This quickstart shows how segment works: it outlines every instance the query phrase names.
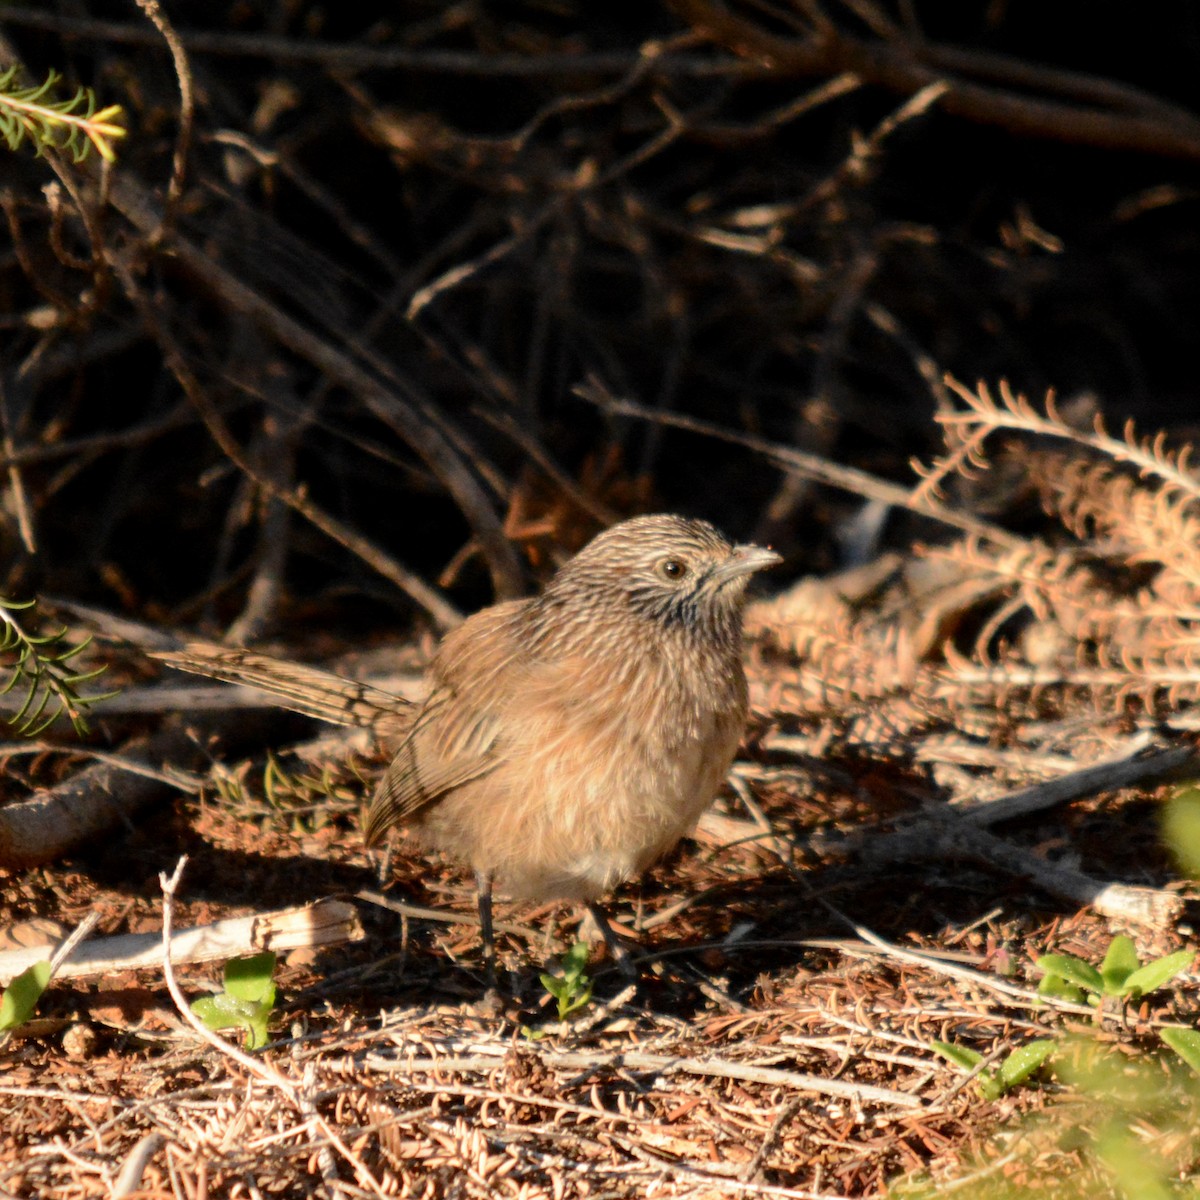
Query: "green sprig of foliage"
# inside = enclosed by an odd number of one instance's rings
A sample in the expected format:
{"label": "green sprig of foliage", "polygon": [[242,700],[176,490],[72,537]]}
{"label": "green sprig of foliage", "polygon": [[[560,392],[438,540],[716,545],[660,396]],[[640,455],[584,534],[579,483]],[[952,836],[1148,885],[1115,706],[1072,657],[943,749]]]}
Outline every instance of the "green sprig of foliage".
{"label": "green sprig of foliage", "polygon": [[[87,732],[86,711],[88,707],[114,693],[84,695],[78,689],[103,673],[104,667],[84,672],[72,670],[72,661],[90,645],[91,638],[64,648],[65,629],[42,635],[31,634],[22,627],[14,614],[31,609],[35,601],[18,602],[0,597],[0,670],[7,669],[10,675],[0,689],[0,696],[24,687],[24,699],[18,711],[6,720],[23,736],[34,737],[41,733],[59,716],[66,713],[78,734]],[[11,664],[5,665],[4,656],[11,656]]]}
{"label": "green sprig of foliage", "polygon": [[69,152],[75,162],[82,162],[93,148],[108,162],[115,161],[114,141],[126,135],[126,129],[119,123],[123,116],[121,105],[110,105],[99,109],[95,92],[81,85],[70,99],[52,100],[52,94],[62,75],[51,70],[45,81],[37,85],[24,87],[17,84],[18,67],[14,66],[0,72],[0,133],[11,150],[17,150],[28,137],[38,155],[50,149]]}
{"label": "green sprig of foliage", "polygon": [[263,775],[263,793],[270,808],[278,819],[287,823],[294,832],[312,833],[328,824],[338,812],[354,812],[360,803],[361,782],[349,783],[343,771],[331,762],[322,763],[319,774],[286,771],[274,755],[269,754]]}
{"label": "green sprig of foliage", "polygon": [[1007,1122],[998,1133],[989,1152],[979,1160],[966,1162],[958,1177],[935,1182],[924,1172],[893,1182],[888,1194],[903,1200],[934,1200],[951,1195],[957,1200],[1186,1200],[1200,1196],[1195,1164],[1200,1160],[1200,1080],[1157,1055],[1135,1055],[1088,1037],[1070,1037],[1057,1040],[1052,1069],[1061,1091],[1044,1110]]}
{"label": "green sprig of foliage", "polygon": [[[558,965],[550,971],[541,973],[540,980],[547,992],[555,999],[557,1011],[557,1021],[562,1022],[589,1003],[592,997],[594,984],[586,972],[589,950],[586,942],[577,942],[571,946]],[[526,1025],[521,1029],[523,1035],[530,1040],[538,1040],[545,1036],[545,1032]]]}
{"label": "green sprig of foliage", "polygon": [[1050,995],[1080,1003],[1086,1001],[1102,1013],[1104,1001],[1135,1002],[1143,996],[1160,988],[1189,966],[1195,956],[1195,951],[1185,950],[1141,964],[1131,939],[1123,935],[1114,938],[1099,969],[1072,955],[1058,954],[1042,955],[1034,965],[1045,975],[1038,989],[1040,994]]}
{"label": "green sprig of foliage", "polygon": [[269,1039],[268,1024],[274,1008],[276,992],[273,976],[276,960],[274,953],[268,951],[255,955],[231,959],[224,966],[224,991],[198,998],[191,1005],[192,1010],[208,1028],[214,1031],[231,1028],[243,1028],[246,1032],[246,1048],[252,1050],[265,1046]]}
{"label": "green sprig of foliage", "polygon": [[[975,1083],[982,1099],[993,1101],[1025,1082],[1046,1062],[1055,1051],[1057,1044],[1054,1039],[1037,1039],[1015,1049],[994,1069],[981,1072]],[[974,1049],[934,1040],[932,1048],[949,1061],[969,1071],[976,1069],[985,1057]]]}
{"label": "green sprig of foliage", "polygon": [[576,942],[562,958],[559,975],[547,972],[540,975],[541,984],[556,1000],[558,1021],[562,1021],[589,1003],[593,990],[593,982],[586,973],[589,946],[584,942]]}

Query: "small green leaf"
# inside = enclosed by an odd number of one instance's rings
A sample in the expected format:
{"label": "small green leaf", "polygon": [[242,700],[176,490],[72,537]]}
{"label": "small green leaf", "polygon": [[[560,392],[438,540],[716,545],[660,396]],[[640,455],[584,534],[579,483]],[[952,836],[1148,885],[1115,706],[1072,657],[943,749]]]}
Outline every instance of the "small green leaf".
{"label": "small green leaf", "polygon": [[256,955],[234,958],[227,961],[224,970],[224,988],[229,994],[243,1000],[260,1003],[269,1008],[273,1007],[275,1000],[275,987],[272,977],[277,962],[274,952],[266,951]]}
{"label": "small green leaf", "polygon": [[1049,975],[1056,975],[1089,991],[1103,995],[1104,981],[1099,972],[1089,964],[1072,955],[1047,954],[1038,958],[1035,963],[1036,968]]}
{"label": "small green leaf", "polygon": [[1121,935],[1113,938],[1100,969],[1106,995],[1124,995],[1126,979],[1134,972],[1138,970],[1140,963],[1134,942],[1127,936]]}
{"label": "small green leaf", "polygon": [[1046,1062],[1056,1048],[1056,1042],[1051,1039],[1037,1039],[1017,1048],[1007,1056],[998,1069],[996,1077],[1006,1091],[1023,1083]]}
{"label": "small green leaf", "polygon": [[568,994],[565,1004],[560,997],[558,1013],[559,1020],[563,1020],[573,1013],[584,1007],[590,1002],[593,991],[593,984],[589,981],[581,990],[577,990],[574,994]]}
{"label": "small green leaf", "polygon": [[550,995],[561,1000],[562,996],[566,994],[567,986],[565,980],[545,972],[540,974],[539,979],[543,986]]}
{"label": "small green leaf", "polygon": [[587,1004],[592,997],[593,985],[586,975],[588,948],[585,942],[575,942],[563,957],[560,964],[562,975],[543,973],[539,976],[542,985],[557,1002],[557,1016],[560,1021]]}
{"label": "small green leaf", "polygon": [[563,957],[562,964],[564,974],[567,978],[578,979],[582,977],[586,968],[589,954],[589,948],[586,942],[579,941],[574,943]]}
{"label": "small green leaf", "polygon": [[1124,985],[1124,993],[1130,995],[1144,995],[1156,990],[1164,985],[1177,975],[1188,968],[1195,956],[1195,951],[1183,950],[1150,962],[1130,974],[1126,979]]}
{"label": "small green leaf", "polygon": [[1200,1075],[1200,1034],[1197,1030],[1174,1027],[1159,1030],[1160,1037],[1196,1073]]}
{"label": "small green leaf", "polygon": [[253,1003],[231,996],[227,992],[199,997],[191,1003],[191,1009],[210,1029],[217,1030],[236,1027],[244,1024],[254,1007]]}
{"label": "small green leaf", "polygon": [[1046,974],[1036,990],[1039,995],[1057,998],[1080,1004],[1084,1002],[1085,996],[1081,989],[1056,974]]}
{"label": "small green leaf", "polygon": [[934,1050],[952,1063],[969,1071],[974,1069],[983,1059],[983,1055],[970,1048],[935,1040],[930,1044]]}
{"label": "small green leaf", "polygon": [[226,992],[199,998],[191,1003],[191,1008],[208,1028],[215,1031],[232,1028],[243,1028],[246,1032],[246,1049],[259,1049],[269,1041],[268,1024],[271,1011],[270,1007],[257,1002],[241,999]]}
{"label": "small green leaf", "polygon": [[0,1031],[12,1030],[25,1023],[32,1014],[51,977],[51,966],[47,960],[34,964],[13,979],[0,996]]}
{"label": "small green leaf", "polygon": [[1184,872],[1192,879],[1200,878],[1200,787],[1190,786],[1181,789],[1168,801],[1163,811],[1163,829],[1165,838]]}
{"label": "small green leaf", "polygon": [[247,1049],[259,1049],[269,1041],[268,1026],[276,998],[276,989],[272,977],[276,959],[270,951],[228,960],[224,970],[224,992],[199,998],[191,1004],[192,1009],[209,1029],[243,1028],[246,1032]]}
{"label": "small green leaf", "polygon": [[1007,1088],[994,1072],[980,1077],[976,1083],[979,1095],[985,1100],[994,1101],[1003,1096]]}

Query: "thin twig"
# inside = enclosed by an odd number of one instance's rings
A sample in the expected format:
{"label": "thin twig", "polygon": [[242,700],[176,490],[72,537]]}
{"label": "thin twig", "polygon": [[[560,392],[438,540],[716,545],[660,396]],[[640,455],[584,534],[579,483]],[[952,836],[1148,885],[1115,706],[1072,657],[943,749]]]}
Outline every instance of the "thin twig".
{"label": "thin twig", "polygon": [[188,861],[188,855],[180,856],[172,875],[160,871],[159,879],[163,897],[162,968],[169,993],[183,1019],[198,1035],[226,1058],[236,1062],[252,1075],[271,1087],[279,1090],[294,1104],[299,1105],[299,1092],[296,1084],[261,1059],[257,1059],[221,1037],[206,1026],[192,1010],[177,981],[171,954],[175,900],[176,894]]}
{"label": "thin twig", "polygon": [[[546,1052],[537,1054],[547,1068],[585,1071],[620,1070],[648,1071],[663,1075],[679,1073],[738,1080],[908,1109],[924,1107],[922,1099],[903,1092],[835,1079],[829,1079],[776,1068],[725,1060],[647,1054],[635,1051],[598,1051],[594,1053],[566,1052]],[[392,1058],[369,1052],[364,1057],[364,1065],[384,1073],[421,1073],[439,1071],[487,1071],[503,1067],[503,1061],[485,1056],[407,1057]]]}
{"label": "thin twig", "polygon": [[1024,547],[1027,542],[997,526],[929,498],[915,500],[910,490],[865,472],[752,435],[742,433],[702,420],[679,414],[662,412],[611,396],[593,380],[574,389],[576,395],[610,413],[634,417],[674,427],[743,447],[760,454],[784,469],[851,493],[906,509],[939,522],[1012,549]]}

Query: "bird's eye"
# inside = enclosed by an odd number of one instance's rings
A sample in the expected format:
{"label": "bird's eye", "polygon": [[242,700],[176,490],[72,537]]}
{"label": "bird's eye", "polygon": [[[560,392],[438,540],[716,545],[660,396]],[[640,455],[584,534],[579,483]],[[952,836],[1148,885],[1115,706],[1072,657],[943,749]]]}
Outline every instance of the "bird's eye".
{"label": "bird's eye", "polygon": [[688,571],[687,565],[678,559],[670,558],[660,562],[659,569],[660,573],[666,578],[673,581],[677,581],[685,577]]}

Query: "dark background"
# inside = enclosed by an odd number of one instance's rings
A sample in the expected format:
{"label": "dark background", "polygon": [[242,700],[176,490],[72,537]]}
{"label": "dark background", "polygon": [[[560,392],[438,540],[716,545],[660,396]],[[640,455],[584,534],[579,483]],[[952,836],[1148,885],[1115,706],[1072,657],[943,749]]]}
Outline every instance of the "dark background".
{"label": "dark background", "polygon": [[[583,381],[664,413],[691,415],[909,483],[909,458],[937,452],[943,374],[1057,394],[1086,410],[1193,437],[1197,306],[1198,20],[1194,5],[881,3],[834,6],[562,3],[169,4],[166,13],[187,48],[196,101],[187,171],[168,226],[152,238],[103,200],[96,166],[64,166],[88,215],[28,146],[6,155],[1,180],[9,233],[0,256],[3,393],[10,449],[32,518],[35,554],[5,521],[6,592],[64,594],[166,623],[225,629],[241,615],[249,638],[314,627],[354,633],[406,624],[420,609],[356,556],[266,498],[216,444],[170,361],[170,341],[257,471],[306,496],[447,593],[462,611],[528,585],[609,518],[667,508],[711,518],[735,536],[771,539],[798,573],[838,566],[838,536],[861,501],[825,487],[792,487],[758,452],[610,412],[573,394]],[[179,128],[179,84],[161,35],[131,3],[4,9],[6,50],[37,81],[51,67],[125,109],[128,128],[114,173],[162,210]],[[383,421],[359,390],[325,371],[311,346],[330,347],[438,428],[519,551],[519,571],[490,570],[470,543],[482,520],[450,493],[443,470],[416,453],[404,417]],[[184,238],[312,340],[291,345],[189,266],[173,239]],[[884,60],[984,94],[972,113],[941,100],[876,137],[917,89]],[[1145,138],[1064,132],[1060,115],[1141,115]],[[798,115],[784,112],[854,61],[861,84]],[[803,64],[764,57],[756,37],[813,51]],[[111,263],[124,262],[161,324],[156,330]],[[335,57],[332,46],[400,55],[392,64]],[[436,294],[410,315],[412,297],[440,279]],[[930,532],[892,521],[886,539]],[[664,48],[654,68],[637,66],[651,44]],[[251,600],[254,581],[270,577],[270,597]]]}

